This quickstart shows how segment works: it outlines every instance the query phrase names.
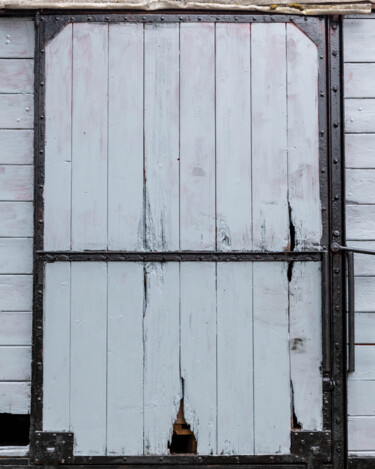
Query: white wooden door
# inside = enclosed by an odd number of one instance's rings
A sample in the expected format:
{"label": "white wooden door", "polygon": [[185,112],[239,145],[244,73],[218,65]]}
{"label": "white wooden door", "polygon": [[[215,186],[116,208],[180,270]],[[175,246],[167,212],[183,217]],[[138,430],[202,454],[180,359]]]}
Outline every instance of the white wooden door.
{"label": "white wooden door", "polygon": [[[173,427],[182,401],[185,421],[195,435],[199,455],[233,455],[290,454],[291,430],[323,430],[322,403],[321,262],[280,260],[283,252],[321,251],[322,229],[319,172],[318,103],[318,48],[303,32],[292,23],[194,22],[117,23],[69,23],[46,47],[44,234],[44,251],[67,253],[66,259],[45,264],[43,371],[43,431],[73,431],[75,456],[148,455],[169,455]],[[277,252],[274,262],[263,260],[262,253]],[[259,251],[259,260],[246,254]]]}

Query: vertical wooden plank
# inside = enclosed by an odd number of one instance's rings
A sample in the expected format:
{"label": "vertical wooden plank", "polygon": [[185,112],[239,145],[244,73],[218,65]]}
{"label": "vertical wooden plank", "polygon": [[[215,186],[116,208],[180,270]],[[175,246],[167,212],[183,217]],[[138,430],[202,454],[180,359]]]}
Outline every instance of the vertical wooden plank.
{"label": "vertical wooden plank", "polygon": [[[73,27],[70,23],[46,47],[46,94],[45,98],[46,128],[44,205],[44,246],[46,250],[69,250],[71,246],[71,188],[72,112],[72,31]],[[81,157],[77,153],[77,158]]]}
{"label": "vertical wooden plank", "polygon": [[289,248],[289,225],[287,195],[287,144],[286,109],[286,25],[281,24],[252,24],[251,45],[252,95],[252,165],[253,189],[253,250],[284,250]]}
{"label": "vertical wooden plank", "polygon": [[254,418],[255,454],[286,454],[290,452],[290,436],[291,424],[290,401],[291,392],[290,385],[288,312],[288,288],[287,267],[285,263],[267,263],[253,263],[254,356]]}
{"label": "vertical wooden plank", "polygon": [[320,368],[322,360],[321,319],[321,278],[320,267],[318,263],[308,263],[294,262],[292,272],[292,277],[289,288],[290,342],[291,379],[293,387],[294,405],[294,412],[297,420],[301,425],[303,430],[322,430],[322,379]]}
{"label": "vertical wooden plank", "polygon": [[[71,356],[70,343],[71,319],[70,311],[71,273],[71,263],[56,263],[46,264],[44,302],[44,327],[43,354],[44,358],[43,365],[43,431],[68,431],[70,427],[70,362]],[[71,357],[75,361],[76,356]]]}
{"label": "vertical wooden plank", "polygon": [[172,427],[178,412],[182,395],[179,365],[179,267],[178,263],[172,262],[170,263],[150,263],[145,266],[144,328],[144,454],[168,454],[168,444],[171,440],[172,432]]}
{"label": "vertical wooden plank", "polygon": [[184,415],[196,438],[198,446],[197,450],[198,454],[217,454],[217,400],[216,393],[217,389],[216,362],[217,351],[216,346],[217,335],[216,318],[216,263],[209,263],[183,262],[180,267],[181,299],[181,375],[184,381]]}
{"label": "vertical wooden plank", "polygon": [[143,248],[143,24],[111,24],[109,28],[109,68],[108,163],[108,247],[112,250],[134,250]]}
{"label": "vertical wooden plank", "polygon": [[107,126],[108,84],[108,25],[79,23],[73,25],[73,112],[72,119],[73,123],[72,160],[72,250],[90,249],[107,249]]}
{"label": "vertical wooden plank", "polygon": [[180,248],[190,250],[206,250],[215,249],[215,31],[213,23],[200,24],[196,23],[181,24],[180,37],[180,130],[180,167],[181,177],[180,200]]}
{"label": "vertical wooden plank", "polygon": [[107,418],[107,455],[141,455],[143,451],[143,313],[144,284],[143,264],[139,263],[108,263],[108,343]]}
{"label": "vertical wooden plank", "polygon": [[252,250],[251,210],[252,199],[251,166],[251,121],[250,112],[251,108],[250,57],[250,24],[230,24],[216,24],[216,124],[217,158],[216,162],[217,186],[217,250]]}
{"label": "vertical wooden plank", "polygon": [[252,292],[252,263],[217,263],[217,325],[218,343],[217,347],[218,387],[218,454],[232,455],[245,454],[251,455],[254,451],[253,417],[253,329]]}
{"label": "vertical wooden plank", "polygon": [[145,247],[150,250],[179,250],[179,244],[179,24],[145,24],[145,120],[144,124],[145,140],[146,211],[145,216],[146,220]]}
{"label": "vertical wooden plank", "polygon": [[107,370],[106,366],[107,354],[107,264],[103,262],[78,262],[71,264],[71,374],[70,397],[70,425],[75,437],[75,455],[106,455],[106,392]]}
{"label": "vertical wooden plank", "polygon": [[322,233],[319,170],[318,90],[318,54],[317,47],[302,31],[292,24],[287,24],[287,113],[288,125],[287,129],[288,141],[288,198],[290,206],[290,215],[295,231],[295,251],[316,248],[320,245]]}

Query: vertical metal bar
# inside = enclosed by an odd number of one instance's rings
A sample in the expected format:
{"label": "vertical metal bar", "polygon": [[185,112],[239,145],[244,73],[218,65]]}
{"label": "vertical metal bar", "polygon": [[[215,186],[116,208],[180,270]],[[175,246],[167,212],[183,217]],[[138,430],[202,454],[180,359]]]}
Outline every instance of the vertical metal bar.
{"label": "vertical metal bar", "polygon": [[329,263],[329,252],[324,252],[322,256],[322,326],[323,348],[323,372],[331,372],[331,326],[330,303],[330,294]]}
{"label": "vertical metal bar", "polygon": [[354,268],[354,252],[347,252],[348,264],[348,310],[349,314],[348,321],[348,345],[349,343],[348,352],[348,372],[355,372],[355,303]]}

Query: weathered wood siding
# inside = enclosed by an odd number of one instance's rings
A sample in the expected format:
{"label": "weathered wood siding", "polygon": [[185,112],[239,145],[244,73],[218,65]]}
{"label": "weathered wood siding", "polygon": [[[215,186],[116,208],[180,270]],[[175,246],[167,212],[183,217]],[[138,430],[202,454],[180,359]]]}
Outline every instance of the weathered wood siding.
{"label": "weathered wood siding", "polygon": [[[370,17],[366,19],[344,19],[344,62],[345,114],[346,186],[347,245],[375,250],[375,129],[374,88],[375,54],[372,44],[375,38],[375,19]],[[375,258],[363,255],[355,255],[356,327],[355,335],[356,345],[356,371],[349,376],[348,394],[349,434],[349,451],[364,454],[375,450],[374,436],[375,430],[375,399],[374,395],[375,375]]]}
{"label": "weathered wood siding", "polygon": [[318,56],[316,46],[293,24],[179,24],[111,24],[69,24],[46,48],[46,175],[45,198],[45,250],[289,250],[291,245],[290,225],[294,226],[296,250],[319,248],[321,235],[317,93]]}
{"label": "weathered wood siding", "polygon": [[5,412],[21,414],[28,413],[30,408],[31,339],[33,214],[33,140],[34,38],[34,25],[31,20],[0,18],[0,208],[0,413]]}
{"label": "weathered wood siding", "polygon": [[[197,437],[199,454],[255,454],[290,453],[291,403],[298,422],[307,430],[322,429],[321,346],[320,266],[315,263],[294,263],[292,282],[288,282],[288,265],[284,263],[130,263],[80,262],[47,264],[45,300],[44,385],[44,429],[51,431],[72,430],[75,436],[75,455],[167,454],[173,424],[183,397],[185,417]],[[295,395],[292,403],[290,380]]]}

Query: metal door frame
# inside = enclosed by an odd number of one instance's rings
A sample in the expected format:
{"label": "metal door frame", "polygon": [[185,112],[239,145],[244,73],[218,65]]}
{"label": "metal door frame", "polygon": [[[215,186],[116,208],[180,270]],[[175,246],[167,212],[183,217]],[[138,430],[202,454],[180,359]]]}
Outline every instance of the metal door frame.
{"label": "metal door frame", "polygon": [[[31,422],[30,464],[87,466],[97,465],[98,469],[111,464],[127,469],[136,467],[140,469],[153,465],[167,469],[181,464],[187,469],[208,467],[213,464],[217,467],[237,467],[259,469],[272,466],[276,469],[328,468],[341,469],[345,467],[347,450],[346,435],[346,337],[344,299],[345,292],[343,254],[331,253],[329,247],[334,242],[342,243],[345,238],[344,225],[343,157],[342,152],[342,93],[341,78],[342,22],[340,17],[309,17],[246,13],[210,12],[172,12],[154,13],[121,11],[100,13],[74,10],[63,14],[55,11],[36,12],[35,83],[35,127],[34,148],[35,152],[34,273]],[[173,22],[280,23],[293,22],[318,46],[319,60],[319,118],[320,186],[322,205],[323,251],[305,252],[248,252],[234,253],[212,252],[110,252],[104,251],[60,252],[47,252],[43,251],[44,223],[44,210],[43,191],[44,187],[45,97],[45,45],[67,24],[77,22],[98,22],[103,23],[134,22],[138,23]],[[72,454],[72,433],[43,432],[43,296],[45,263],[59,261],[195,261],[199,262],[238,261],[276,261],[291,262],[298,261],[322,261],[323,347],[323,412],[324,432],[291,431],[292,450],[290,455],[240,456],[202,456],[194,455],[172,456],[117,456],[79,457]],[[47,454],[46,447],[56,448],[52,456]]]}

